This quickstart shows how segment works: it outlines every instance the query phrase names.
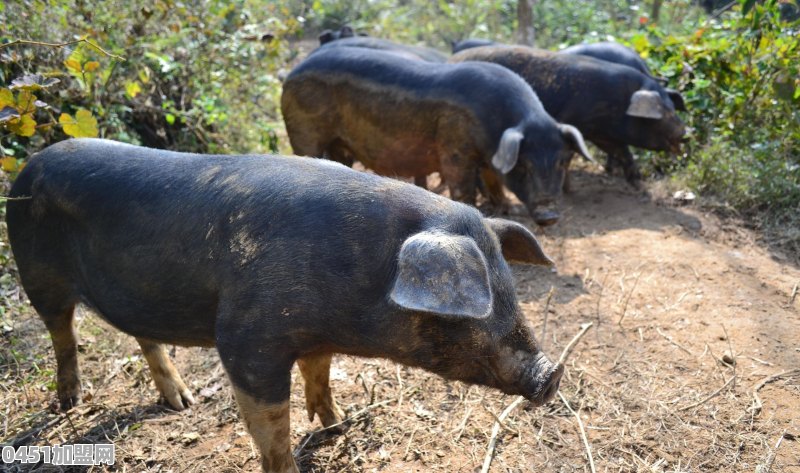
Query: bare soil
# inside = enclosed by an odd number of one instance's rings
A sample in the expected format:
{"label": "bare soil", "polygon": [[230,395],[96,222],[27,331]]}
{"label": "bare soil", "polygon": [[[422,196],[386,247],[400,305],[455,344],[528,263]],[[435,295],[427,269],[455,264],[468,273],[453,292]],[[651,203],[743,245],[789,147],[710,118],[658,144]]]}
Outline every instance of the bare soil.
{"label": "bare soil", "polygon": [[[800,274],[793,255],[770,253],[749,230],[691,207],[676,207],[669,198],[652,198],[629,189],[621,180],[585,170],[574,175],[574,193],[565,197],[563,222],[538,232],[545,248],[557,263],[557,271],[525,267],[514,268],[518,298],[530,321],[544,337],[545,350],[555,359],[585,324],[593,324],[570,352],[560,398],[537,410],[523,403],[502,420],[490,472],[557,472],[590,471],[590,456],[597,471],[695,472],[699,471],[800,472],[800,297],[797,293]],[[0,445],[50,445],[60,443],[115,443],[117,464],[107,469],[118,471],[259,472],[258,455],[241,421],[215,350],[177,347],[173,358],[199,403],[180,413],[156,403],[158,397],[136,342],[86,312],[79,317],[85,402],[66,414],[55,411],[54,358],[47,333],[15,281],[12,261],[6,261],[0,289]],[[480,472],[496,418],[515,398],[484,388],[445,381],[434,375],[386,361],[340,357],[334,361],[332,381],[339,402],[351,418],[343,435],[320,432],[320,424],[306,420],[301,377],[295,372],[292,393],[292,443],[302,472]],[[0,470],[61,471],[51,466],[0,465]],[[566,404],[581,418],[588,448],[582,439],[580,425]],[[533,228],[528,217],[513,217]],[[9,254],[5,238],[0,249]]]}

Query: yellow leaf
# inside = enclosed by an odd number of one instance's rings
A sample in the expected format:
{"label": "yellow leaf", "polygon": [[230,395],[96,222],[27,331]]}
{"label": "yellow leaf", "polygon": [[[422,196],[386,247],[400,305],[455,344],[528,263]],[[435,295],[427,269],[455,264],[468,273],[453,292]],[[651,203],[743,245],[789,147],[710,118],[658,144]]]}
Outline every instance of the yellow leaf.
{"label": "yellow leaf", "polygon": [[78,61],[74,59],[67,59],[64,63],[67,68],[71,71],[75,73],[81,73],[82,71],[82,67],[79,61]]}
{"label": "yellow leaf", "polygon": [[89,61],[91,62],[87,62],[84,66],[84,70],[87,72],[92,72],[99,68],[100,64],[99,62],[95,61]]}
{"label": "yellow leaf", "polygon": [[141,91],[141,87],[138,82],[133,81],[135,82],[128,82],[125,87],[126,89],[126,95],[131,98],[133,98],[137,96]]}
{"label": "yellow leaf", "polygon": [[38,98],[28,90],[21,90],[18,94],[16,99],[17,105],[16,107],[21,115],[31,113],[35,111],[36,107],[35,103]]}
{"label": "yellow leaf", "polygon": [[16,102],[14,98],[13,94],[9,89],[5,88],[0,88],[0,109],[4,108],[4,107],[8,106],[16,108]]}
{"label": "yellow leaf", "polygon": [[17,163],[17,159],[11,156],[6,156],[0,160],[0,164],[2,167],[3,171],[10,172],[16,171],[18,167]]}
{"label": "yellow leaf", "polygon": [[74,117],[66,113],[62,113],[59,118],[59,122],[67,135],[78,138],[83,137],[98,137],[97,121],[89,110],[83,109],[79,109],[76,113]]}
{"label": "yellow leaf", "polygon": [[20,136],[27,137],[33,136],[35,132],[36,128],[36,122],[30,114],[25,114],[27,115],[23,115],[18,119],[11,120],[7,128],[13,133]]}

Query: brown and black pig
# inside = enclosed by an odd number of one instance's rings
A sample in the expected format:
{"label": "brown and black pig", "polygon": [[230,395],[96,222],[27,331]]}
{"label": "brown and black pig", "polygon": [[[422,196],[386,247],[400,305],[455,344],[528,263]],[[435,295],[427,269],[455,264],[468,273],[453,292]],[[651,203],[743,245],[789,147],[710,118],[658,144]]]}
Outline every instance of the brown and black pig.
{"label": "brown and black pig", "polygon": [[550,207],[560,197],[565,168],[574,152],[589,156],[580,133],[575,127],[558,123],[546,113],[530,86],[518,76],[502,67],[480,62],[457,64],[433,64],[365,48],[321,48],[294,69],[284,82],[281,102],[284,120],[294,152],[300,155],[328,158],[349,165],[356,159],[377,173],[392,176],[420,177],[438,171],[449,188],[453,199],[469,203],[475,202],[477,174],[483,175],[495,204],[503,205],[502,179],[527,207],[536,222],[541,225],[554,224],[560,215]]}
{"label": "brown and black pig", "polygon": [[486,46],[464,50],[450,58],[451,63],[484,61],[504,66],[522,76],[534,89],[547,112],[557,120],[577,127],[586,138],[608,154],[608,168],[620,164],[629,183],[638,188],[641,176],[628,145],[653,150],[667,150],[678,152],[686,128],[676,113],[676,109],[668,91],[653,78],[627,66],[582,55],[562,54],[521,46]]}
{"label": "brown and black pig", "polygon": [[154,150],[94,138],[60,142],[35,155],[14,183],[7,207],[7,222],[11,245],[27,295],[49,331],[56,354],[59,402],[66,410],[81,400],[73,308],[83,302],[115,327],[137,338],[160,394],[177,410],[194,401],[169,358],[163,344],[216,347],[234,389],[243,419],[261,451],[264,472],[298,472],[290,447],[289,412],[290,372],[296,361],[304,378],[308,414],[330,427],[344,417],[333,398],[329,384],[329,367],[333,353],[386,358],[432,371],[446,378],[493,387],[541,405],[555,395],[563,369],[543,355],[516,300],[509,261],[551,265],[531,231],[511,221],[485,218],[475,209],[402,182],[357,171],[326,160],[273,156],[209,156]]}

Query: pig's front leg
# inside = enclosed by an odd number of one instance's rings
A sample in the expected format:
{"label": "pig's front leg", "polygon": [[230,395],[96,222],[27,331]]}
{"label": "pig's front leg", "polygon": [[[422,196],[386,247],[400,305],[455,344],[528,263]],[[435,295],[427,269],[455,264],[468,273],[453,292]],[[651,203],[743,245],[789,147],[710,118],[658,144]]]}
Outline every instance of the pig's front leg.
{"label": "pig's front leg", "polygon": [[290,448],[290,412],[289,408],[291,369],[295,361],[285,339],[277,339],[270,336],[275,328],[251,322],[263,320],[262,311],[254,311],[255,315],[247,311],[228,308],[221,304],[224,308],[218,313],[216,331],[216,345],[223,365],[231,381],[242,418],[261,454],[263,471],[267,473],[299,473]]}
{"label": "pig's front leg", "polygon": [[298,360],[298,365],[305,381],[305,387],[306,407],[310,422],[317,415],[322,423],[326,427],[341,423],[345,416],[333,398],[329,382],[329,377],[331,358],[330,354],[324,355],[309,355]]}
{"label": "pig's front leg", "polygon": [[290,411],[289,400],[278,403],[268,403],[255,396],[253,396],[234,385],[234,392],[247,428],[259,449],[262,456],[262,468],[265,473],[299,473],[290,448]]}

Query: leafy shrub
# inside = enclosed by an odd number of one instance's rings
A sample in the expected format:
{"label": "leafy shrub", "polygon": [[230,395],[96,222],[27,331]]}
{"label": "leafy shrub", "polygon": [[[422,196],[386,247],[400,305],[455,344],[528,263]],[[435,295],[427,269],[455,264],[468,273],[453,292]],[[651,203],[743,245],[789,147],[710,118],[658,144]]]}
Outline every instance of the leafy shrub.
{"label": "leafy shrub", "polygon": [[[283,17],[276,7],[217,1],[180,3],[169,0],[120,2],[48,1],[30,0],[2,4],[0,20],[6,27],[0,37],[0,84],[10,84],[0,90],[1,109],[8,107],[0,122],[0,150],[7,170],[15,169],[34,151],[67,137],[93,135],[156,147],[192,151],[225,152],[276,151],[279,116],[277,107],[280,84],[276,74],[290,55],[286,38],[300,27],[296,19]],[[29,92],[36,92],[40,104],[24,109],[21,103]],[[31,80],[36,76],[47,84],[15,86],[12,80]],[[17,40],[36,40],[18,44]]]}

